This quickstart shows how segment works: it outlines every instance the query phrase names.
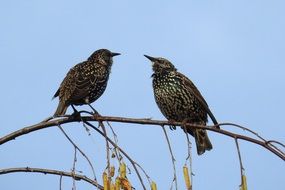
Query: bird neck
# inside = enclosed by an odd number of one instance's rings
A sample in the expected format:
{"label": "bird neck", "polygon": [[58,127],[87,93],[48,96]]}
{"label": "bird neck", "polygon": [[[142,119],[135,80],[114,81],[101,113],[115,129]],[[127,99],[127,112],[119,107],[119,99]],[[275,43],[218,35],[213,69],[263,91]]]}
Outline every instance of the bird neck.
{"label": "bird neck", "polygon": [[158,72],[154,72],[151,76],[151,77],[156,78],[163,78],[168,76],[171,75],[172,71],[165,70],[161,70]]}

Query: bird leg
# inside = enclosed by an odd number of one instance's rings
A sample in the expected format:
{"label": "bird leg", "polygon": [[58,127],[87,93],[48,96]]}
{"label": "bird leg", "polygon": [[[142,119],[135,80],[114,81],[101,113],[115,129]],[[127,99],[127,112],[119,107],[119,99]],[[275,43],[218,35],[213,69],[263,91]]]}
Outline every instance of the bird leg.
{"label": "bird leg", "polygon": [[190,120],[186,118],[181,122],[181,124],[182,122],[181,127],[185,133],[187,133],[187,129],[186,125],[189,121],[190,123]]}
{"label": "bird leg", "polygon": [[78,118],[76,117],[80,117],[80,113],[75,109],[74,105],[71,105],[72,108],[74,112],[73,113],[72,115],[71,113],[71,117]]}
{"label": "bird leg", "polygon": [[94,114],[94,116],[101,116],[95,108],[90,104],[87,105],[93,110]]}
{"label": "bird leg", "polygon": [[[170,125],[169,128],[170,126],[170,130],[176,130],[176,126],[174,125]],[[169,119],[169,122],[172,122],[170,123],[175,122],[175,120]]]}

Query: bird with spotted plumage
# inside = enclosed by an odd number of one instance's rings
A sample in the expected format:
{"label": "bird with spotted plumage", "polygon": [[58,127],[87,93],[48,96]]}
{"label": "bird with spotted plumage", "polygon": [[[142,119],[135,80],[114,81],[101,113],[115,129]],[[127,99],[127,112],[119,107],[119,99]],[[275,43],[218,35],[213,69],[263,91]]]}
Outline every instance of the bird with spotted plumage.
{"label": "bird with spotted plumage", "polygon": [[[209,115],[215,125],[219,124],[210,110],[205,100],[197,88],[190,79],[178,71],[172,63],[165,58],[155,57],[144,55],[147,58],[152,62],[152,68],[154,73],[152,75],[153,81],[153,89],[155,100],[160,110],[165,117],[170,121],[185,122],[193,124],[202,125],[206,126],[207,120],[207,116]],[[212,145],[208,137],[206,130],[202,129],[185,128],[186,132],[190,134],[195,138],[197,150],[198,155],[202,155],[206,150],[208,151],[212,149]]]}
{"label": "bird with spotted plumage", "polygon": [[115,53],[110,51],[106,49],[99,49],[92,54],[87,60],[80,63],[71,68],[62,82],[59,88],[52,98],[59,97],[59,103],[57,108],[54,114],[54,117],[61,116],[65,114],[68,107],[71,105],[75,111],[74,105],[82,105],[86,104],[91,106],[90,104],[98,99],[104,92],[106,88],[110,73],[113,62],[113,57],[121,54],[119,53]]}

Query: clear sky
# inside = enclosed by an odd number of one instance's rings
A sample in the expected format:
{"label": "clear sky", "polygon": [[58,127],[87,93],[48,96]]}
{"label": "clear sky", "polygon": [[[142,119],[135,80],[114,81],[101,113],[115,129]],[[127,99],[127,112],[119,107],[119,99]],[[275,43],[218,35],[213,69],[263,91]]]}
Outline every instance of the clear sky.
{"label": "clear sky", "polygon": [[[114,58],[114,64],[107,89],[103,96],[93,105],[103,115],[142,118],[164,119],[157,107],[154,100],[151,83],[151,63],[142,55],[162,56],[172,61],[178,69],[192,80],[200,90],[219,122],[232,122],[244,125],[268,139],[275,139],[285,143],[284,110],[285,82],[285,1],[247,0],[234,1],[230,0],[152,1],[129,1],[61,0],[38,1],[34,0],[20,1],[11,0],[0,2],[0,39],[1,91],[0,95],[1,115],[0,137],[28,125],[34,124],[53,114],[58,103],[57,99],[50,101],[69,68],[86,59],[94,51],[100,48],[106,48],[123,55]],[[0,147],[0,168],[17,167],[39,167],[71,171],[73,157],[73,148],[57,128],[50,128],[21,137]],[[140,164],[157,184],[159,189],[169,189],[173,174],[171,162],[163,132],[159,127],[114,123],[113,127],[118,135],[119,145],[128,152],[130,156]],[[209,132],[214,149],[199,157],[193,147],[194,190],[219,189],[237,189],[240,182],[238,159],[234,141],[227,137]],[[245,169],[248,180],[248,188],[262,190],[284,188],[285,170],[284,161],[257,145],[241,142],[240,146]],[[104,140],[96,133],[89,137],[80,123],[64,125],[66,131],[88,155],[95,166],[97,176],[101,181],[101,174],[106,165]],[[12,190],[21,189],[36,189],[47,190],[59,188],[59,177],[25,173],[4,175],[0,176],[0,188]],[[187,153],[185,135],[179,129],[168,133],[175,153],[179,189],[185,189],[181,171]],[[91,172],[84,159],[78,155],[78,170],[89,176]],[[129,177],[136,189],[141,189],[133,170],[130,165],[132,173]],[[91,185],[77,181],[77,189],[94,189]],[[72,180],[64,178],[63,189],[71,189]],[[90,109],[84,106],[79,109]]]}

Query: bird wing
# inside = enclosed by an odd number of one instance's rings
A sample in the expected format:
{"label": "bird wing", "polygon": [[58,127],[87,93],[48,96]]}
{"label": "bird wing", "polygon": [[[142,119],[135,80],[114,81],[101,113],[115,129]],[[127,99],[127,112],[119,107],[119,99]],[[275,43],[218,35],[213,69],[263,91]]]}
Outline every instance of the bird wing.
{"label": "bird wing", "polygon": [[213,114],[209,108],[207,103],[197,88],[191,80],[186,77],[186,76],[181,73],[178,72],[178,77],[190,92],[194,94],[195,98],[196,97],[203,107],[207,112],[207,114],[208,114],[215,125],[219,123],[217,121]]}
{"label": "bird wing", "polygon": [[60,89],[59,87],[58,89],[52,98],[53,99],[57,97],[58,95],[59,97]]}
{"label": "bird wing", "polygon": [[69,100],[73,101],[82,100],[84,98],[88,97],[89,93],[89,89],[91,85],[90,78],[89,78],[85,76],[80,75],[78,76],[77,77],[75,82],[74,80],[74,88],[72,94],[70,98],[72,98]]}
{"label": "bird wing", "polygon": [[[82,100],[82,98],[87,97],[89,93],[89,88],[91,84],[91,81],[89,75],[88,77],[84,71],[84,68],[82,68],[83,62],[73,67],[67,74],[60,87],[65,89],[61,89],[60,97],[61,97],[66,101],[74,102]],[[95,81],[95,76],[94,79]]]}

